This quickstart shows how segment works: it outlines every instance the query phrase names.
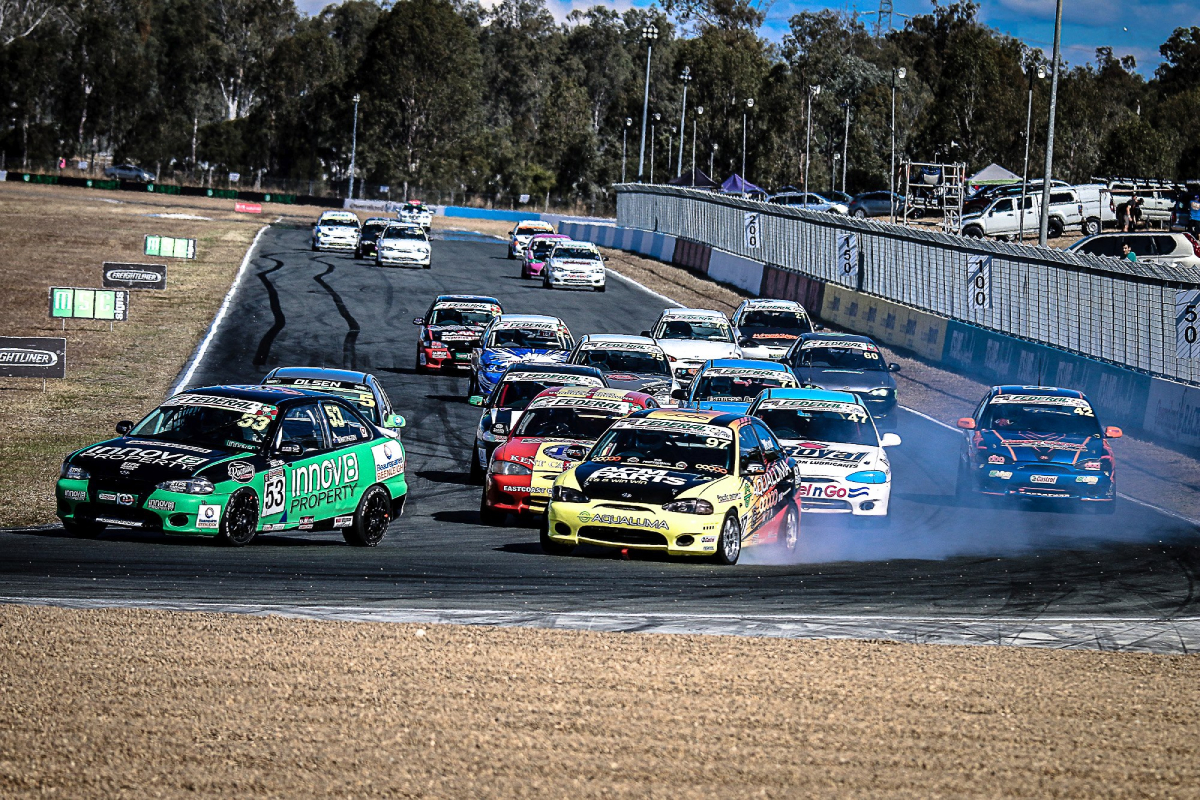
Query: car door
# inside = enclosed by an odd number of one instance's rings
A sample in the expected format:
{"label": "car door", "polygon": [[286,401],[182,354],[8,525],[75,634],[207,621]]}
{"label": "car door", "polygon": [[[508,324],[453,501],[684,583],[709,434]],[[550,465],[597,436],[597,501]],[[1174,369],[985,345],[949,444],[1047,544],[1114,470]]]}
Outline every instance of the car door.
{"label": "car door", "polygon": [[330,434],[331,447],[327,466],[323,464],[322,485],[326,471],[337,479],[319,519],[354,514],[360,496],[371,483],[373,464],[368,463],[370,449],[361,446],[376,438],[371,432],[369,424],[347,405],[330,400],[322,400],[321,405],[325,422]]}
{"label": "car door", "polygon": [[795,475],[787,460],[786,454],[766,424],[756,418],[752,418],[752,426],[758,439],[766,468],[765,519],[772,519],[785,509],[792,497],[795,484]]}
{"label": "car door", "polygon": [[995,202],[988,213],[987,230],[988,234],[1003,234],[1018,228],[1016,217],[1015,206],[1013,198],[1001,198]]}
{"label": "car door", "polygon": [[[738,462],[739,474],[743,481],[743,494],[746,499],[747,509],[742,520],[742,536],[744,540],[753,534],[763,523],[766,518],[765,489],[767,483],[766,466],[761,445],[757,434],[752,424],[744,424],[738,430]],[[746,474],[750,471],[758,471],[758,474]]]}
{"label": "car door", "polygon": [[265,524],[269,517],[276,517],[270,522],[298,525],[302,529],[312,528],[326,500],[322,487],[321,469],[329,456],[329,440],[319,404],[315,401],[291,406],[283,412],[273,449],[284,460],[281,465],[269,469],[265,479],[262,516]]}

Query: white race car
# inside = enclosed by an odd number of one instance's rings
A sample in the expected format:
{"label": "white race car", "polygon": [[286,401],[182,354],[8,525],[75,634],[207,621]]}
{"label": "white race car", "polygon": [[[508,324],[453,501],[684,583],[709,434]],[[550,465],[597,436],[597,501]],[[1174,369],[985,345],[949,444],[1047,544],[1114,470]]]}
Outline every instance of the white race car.
{"label": "white race car", "polygon": [[603,293],[606,289],[606,272],[604,264],[604,258],[594,244],[584,241],[567,241],[556,244],[549,256],[543,271],[545,288],[588,288]]}
{"label": "white race car", "polygon": [[508,259],[521,258],[523,250],[528,246],[530,240],[534,235],[544,233],[555,233],[554,225],[538,220],[523,220],[516,224],[510,234],[508,249]]}
{"label": "white race car", "polygon": [[397,217],[401,222],[413,225],[419,225],[426,231],[431,230],[432,224],[433,212],[419,200],[410,200],[401,207],[397,213]]}
{"label": "white race car", "polygon": [[376,266],[400,265],[404,266],[411,265],[429,269],[431,265],[431,246],[423,228],[419,225],[399,224],[390,224],[379,236],[377,241]]}
{"label": "white race car", "polygon": [[780,361],[784,359],[790,347],[802,334],[814,332],[814,326],[804,307],[795,301],[764,298],[752,298],[742,302],[734,313],[731,321],[744,358]]}
{"label": "white race car", "polygon": [[743,354],[735,342],[733,330],[726,316],[720,311],[699,309],[671,308],[663,311],[651,331],[643,331],[641,335],[653,338],[668,356],[676,380],[683,386],[689,385],[705,362],[718,359],[741,358]]}
{"label": "white race car", "polygon": [[797,493],[803,512],[843,514],[886,520],[890,498],[891,471],[885,448],[901,444],[900,436],[886,432],[881,438],[868,410],[850,393],[805,389],[771,389],[759,394],[748,413],[764,421],[796,463],[800,485]]}
{"label": "white race car", "polygon": [[322,214],[313,228],[312,251],[337,250],[355,251],[359,244],[360,224],[357,214],[347,211],[327,211]]}

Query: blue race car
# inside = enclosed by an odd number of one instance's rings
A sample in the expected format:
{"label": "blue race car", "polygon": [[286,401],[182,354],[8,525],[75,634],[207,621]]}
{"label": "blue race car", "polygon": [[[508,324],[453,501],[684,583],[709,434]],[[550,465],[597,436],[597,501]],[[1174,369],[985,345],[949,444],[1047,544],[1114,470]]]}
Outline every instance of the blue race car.
{"label": "blue race car", "polygon": [[572,334],[566,324],[559,318],[540,315],[502,314],[490,322],[482,334],[480,348],[473,351],[471,360],[472,374],[467,396],[488,396],[507,368],[514,363],[530,361],[540,363],[565,363],[574,345]]}
{"label": "blue race car", "polygon": [[964,434],[958,467],[956,494],[964,500],[977,493],[1002,497],[1016,497],[1075,504],[1097,513],[1113,513],[1116,496],[1113,454],[1108,440],[1123,435],[1118,427],[1101,428],[1089,400],[1078,390],[1048,387],[1000,386],[992,388],[973,416],[957,420]]}
{"label": "blue race car", "polygon": [[769,389],[798,388],[799,384],[791,369],[785,364],[762,360],[738,359],[716,359],[705,361],[688,390],[676,390],[672,396],[682,401],[681,407],[699,410],[711,410],[746,415],[751,404],[762,391]]}

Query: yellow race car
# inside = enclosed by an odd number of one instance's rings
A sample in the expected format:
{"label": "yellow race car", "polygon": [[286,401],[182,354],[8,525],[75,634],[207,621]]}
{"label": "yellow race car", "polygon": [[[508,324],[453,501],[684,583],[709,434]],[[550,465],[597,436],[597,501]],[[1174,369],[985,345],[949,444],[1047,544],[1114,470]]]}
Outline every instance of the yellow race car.
{"label": "yellow race car", "polygon": [[580,543],[616,548],[664,551],[673,555],[707,556],[722,564],[736,564],[744,546],[773,544],[791,553],[797,545],[800,523],[795,465],[763,421],[739,414],[671,409],[646,409],[616,421],[596,443],[585,460],[555,479],[539,537],[545,553],[566,556]]}

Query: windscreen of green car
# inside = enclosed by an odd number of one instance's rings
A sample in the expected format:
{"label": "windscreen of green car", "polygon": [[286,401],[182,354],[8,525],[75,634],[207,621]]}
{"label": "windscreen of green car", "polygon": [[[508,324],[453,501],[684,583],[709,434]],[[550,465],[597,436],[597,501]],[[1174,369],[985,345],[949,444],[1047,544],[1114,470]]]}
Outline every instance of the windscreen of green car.
{"label": "windscreen of green car", "polygon": [[[259,450],[266,440],[267,431],[274,420],[274,408],[250,402],[245,408],[225,407],[204,404],[203,396],[189,395],[174,398],[153,411],[133,428],[129,435],[133,437],[209,447],[215,449]],[[250,406],[259,406],[263,413],[256,413]],[[228,398],[215,398],[223,403]]]}

